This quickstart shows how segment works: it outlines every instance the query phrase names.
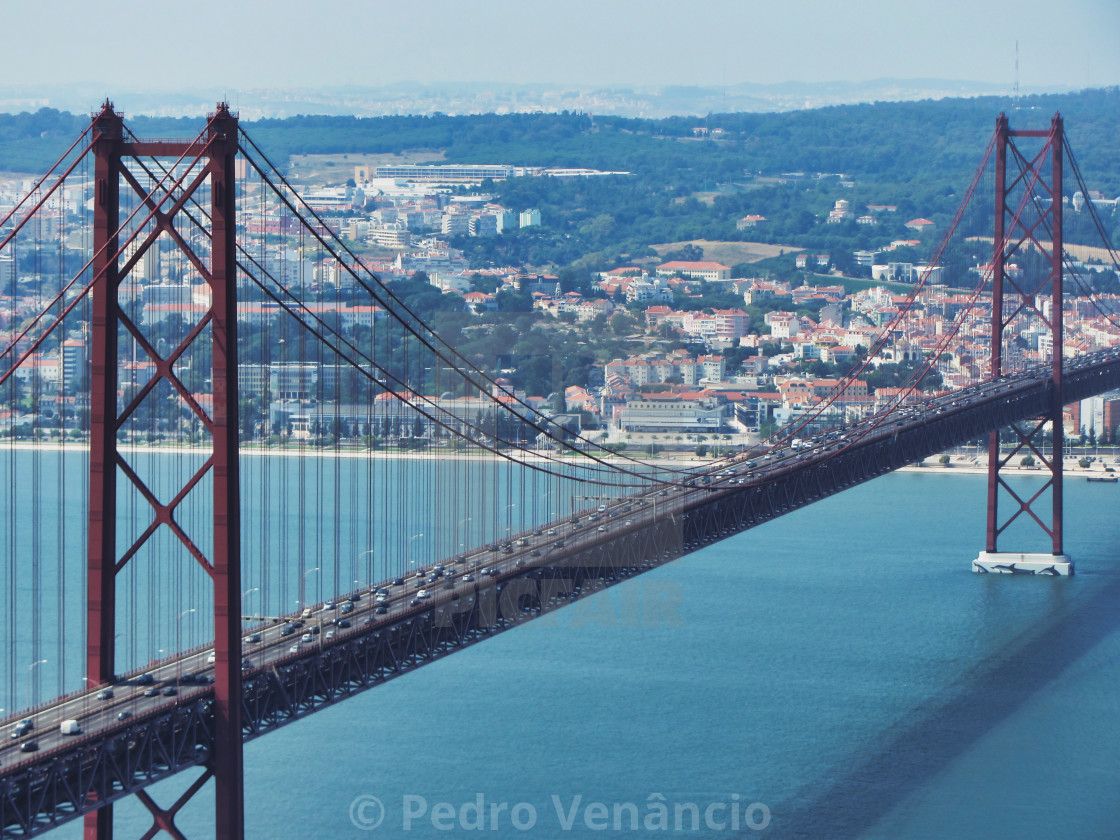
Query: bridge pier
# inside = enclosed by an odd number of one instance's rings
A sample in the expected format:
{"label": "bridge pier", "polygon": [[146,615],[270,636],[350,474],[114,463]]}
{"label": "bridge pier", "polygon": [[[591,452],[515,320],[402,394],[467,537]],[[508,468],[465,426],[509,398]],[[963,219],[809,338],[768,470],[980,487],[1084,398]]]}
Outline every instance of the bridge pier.
{"label": "bridge pier", "polygon": [[983,573],[1058,576],[1073,576],[1074,566],[1072,559],[1063,553],[1059,555],[1034,553],[994,552],[982,551],[972,563],[972,572]]}

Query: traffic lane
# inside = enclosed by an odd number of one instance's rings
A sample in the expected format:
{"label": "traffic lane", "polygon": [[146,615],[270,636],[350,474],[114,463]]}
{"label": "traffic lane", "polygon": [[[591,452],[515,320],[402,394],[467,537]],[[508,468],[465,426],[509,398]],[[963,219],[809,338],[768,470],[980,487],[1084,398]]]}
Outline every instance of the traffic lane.
{"label": "traffic lane", "polygon": [[[448,579],[457,592],[474,591],[473,582],[462,581],[462,573],[474,574],[489,566],[501,576],[527,566],[548,565],[547,556],[533,557],[532,552],[542,547],[532,539],[548,542],[547,535],[533,538],[525,537],[527,545],[514,547],[508,552],[480,552],[470,556],[465,564],[451,564],[448,575],[433,581],[426,580],[432,567],[421,567],[424,578],[417,575],[399,585],[388,584],[391,595],[384,603],[386,610],[383,619],[376,616],[377,600],[366,594],[350,613],[351,628],[340,628],[346,635],[392,621],[396,614],[421,605],[413,604],[420,589],[440,587],[442,597],[449,591],[442,588]],[[77,697],[51,714],[39,713],[36,717],[36,728],[40,733],[55,731],[62,720],[77,719],[84,723],[83,728],[97,728],[119,722],[114,715],[131,703],[141,712],[180,702],[163,696],[144,697],[144,686],[120,684],[113,688],[125,696],[98,712],[90,713],[88,704],[107,702],[89,699],[97,690]],[[682,503],[699,499],[710,492],[702,488],[688,490],[677,488],[644,494],[640,499],[623,499],[608,505],[607,519],[617,521],[623,505],[643,503],[640,511],[631,512],[631,525],[613,526],[624,530],[638,530],[649,520],[678,514]],[[302,620],[293,615],[284,621],[260,628],[261,642],[253,651],[242,651],[253,668],[261,668],[290,654],[293,637],[281,635],[285,621]],[[210,681],[212,669],[206,662],[207,651],[197,651],[181,659],[163,663],[151,672],[156,685],[177,687],[177,691],[195,693],[179,685],[183,673],[203,674]],[[569,539],[575,537],[574,549],[603,541],[602,533],[586,515],[580,523],[566,523]],[[331,641],[327,639],[338,612],[320,607],[311,618],[321,628],[310,643],[321,648]],[[800,461],[802,457],[788,450],[779,454],[771,469],[783,467],[790,457]],[[730,490],[738,475],[722,477],[717,483]],[[664,507],[658,512],[655,507],[662,498]],[[53,742],[57,736],[46,735],[43,740]],[[19,739],[6,749],[18,749]],[[564,528],[564,522],[549,529]],[[300,641],[300,650],[309,643]]]}
{"label": "traffic lane", "polygon": [[[193,652],[181,659],[162,663],[151,671],[153,686],[140,685],[134,679],[113,686],[114,696],[111,700],[97,700],[95,696],[99,689],[77,696],[48,714],[44,712],[35,715],[37,737],[44,749],[64,742],[68,738],[57,731],[62,720],[78,719],[85,734],[121,724],[119,713],[126,710],[138,715],[172,706],[207,690],[206,685],[179,686],[184,673],[204,674],[209,684],[213,668],[206,662],[207,650]],[[543,531],[540,536],[524,536],[525,545],[513,545],[509,552],[479,552],[462,564],[450,563],[447,575],[433,582],[417,578],[411,584],[389,585],[391,595],[384,603],[387,611],[382,618],[376,615],[377,601],[371,594],[364,594],[347,617],[351,622],[351,628],[340,628],[339,638],[372,629],[393,620],[414,607],[416,591],[425,587],[433,589],[433,602],[447,602],[452,594],[474,594],[482,580],[464,581],[464,574],[480,575],[483,568],[491,568],[501,577],[530,566],[546,566],[553,549],[551,536]],[[685,492],[661,491],[630,515],[630,526],[617,524],[622,504],[607,512],[606,520],[615,523],[607,530],[637,530],[655,518],[659,519],[677,513],[681,498],[704,495],[704,491]],[[288,655],[291,637],[281,636],[283,624],[297,617],[289,616],[285,620],[253,630],[261,635],[261,641],[252,651],[242,650],[253,668],[261,668]],[[577,548],[609,539],[585,516],[580,523],[567,522],[565,529]],[[321,628],[315,639],[320,647],[329,646],[326,636],[339,612],[320,607],[312,618]],[[177,686],[176,700],[162,696],[162,687]],[[152,687],[160,688],[161,694],[149,697],[144,693]],[[0,749],[18,750],[19,740]],[[655,512],[653,503],[662,500],[663,507]],[[452,590],[443,588],[447,581],[452,583]],[[639,500],[626,500],[633,506]],[[422,570],[430,574],[431,566]]]}

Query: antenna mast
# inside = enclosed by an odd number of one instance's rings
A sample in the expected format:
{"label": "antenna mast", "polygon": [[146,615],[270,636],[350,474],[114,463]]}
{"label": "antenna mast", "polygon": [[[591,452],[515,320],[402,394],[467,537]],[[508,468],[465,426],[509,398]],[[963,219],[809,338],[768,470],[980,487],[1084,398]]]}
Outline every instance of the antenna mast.
{"label": "antenna mast", "polygon": [[1015,46],[1015,72],[1014,79],[1013,102],[1015,108],[1019,108],[1019,43],[1016,39]]}

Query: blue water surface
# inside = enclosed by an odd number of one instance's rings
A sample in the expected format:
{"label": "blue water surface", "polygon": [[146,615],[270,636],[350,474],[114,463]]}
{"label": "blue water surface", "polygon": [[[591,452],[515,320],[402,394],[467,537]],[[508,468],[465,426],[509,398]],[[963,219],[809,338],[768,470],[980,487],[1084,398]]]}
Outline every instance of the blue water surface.
{"label": "blue water surface", "polygon": [[[981,476],[899,473],[874,481],[713,546],[344,702],[246,746],[246,835],[251,838],[441,837],[478,834],[501,837],[663,836],[805,838],[1115,838],[1120,833],[1120,587],[1118,486],[1067,480],[1066,549],[1078,565],[1074,579],[974,575],[968,568],[984,542],[985,479]],[[212,798],[202,794],[177,817],[188,838],[212,834]],[[120,836],[139,835],[151,822],[134,800],[116,807]],[[194,776],[187,773],[151,789],[158,801],[169,805]],[[1049,545],[1022,528],[1006,549],[1046,551]],[[667,806],[669,826],[647,823],[659,802]],[[77,837],[76,823],[58,833]]]}

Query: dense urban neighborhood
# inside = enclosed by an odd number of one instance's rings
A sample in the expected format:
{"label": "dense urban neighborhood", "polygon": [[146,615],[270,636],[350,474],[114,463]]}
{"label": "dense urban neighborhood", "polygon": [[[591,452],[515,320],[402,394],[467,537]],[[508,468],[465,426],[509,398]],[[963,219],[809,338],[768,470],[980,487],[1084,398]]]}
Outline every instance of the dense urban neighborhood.
{"label": "dense urban neighborhood", "polygon": [[[373,342],[388,314],[371,281],[489,373],[500,396],[556,418],[574,434],[615,449],[675,449],[709,455],[750,445],[792,421],[808,416],[836,424],[988,376],[990,239],[962,236],[950,258],[927,266],[951,221],[946,196],[930,197],[928,208],[842,173],[802,171],[752,174],[739,183],[670,200],[713,221],[688,241],[635,241],[625,250],[615,241],[625,214],[609,198],[651,178],[622,168],[399,162],[390,154],[317,164],[312,155],[290,163],[305,208],[318,218],[319,231],[297,230],[293,208],[248,187],[239,214],[242,241],[266,273],[357,344]],[[402,448],[451,447],[452,426],[436,424],[407,405],[410,390],[427,394],[439,411],[476,427],[485,412],[484,395],[434,381],[431,369],[400,370],[397,387],[376,387],[328,358],[307,358],[287,331],[284,303],[243,282],[240,297],[242,438]],[[51,197],[37,234],[51,249],[21,247],[0,259],[0,324],[9,343],[84,259],[82,226],[93,196],[72,189]],[[53,419],[56,429],[36,433],[80,441],[88,428],[89,323],[46,341],[13,378],[23,407],[0,419],[0,433],[23,436],[38,416]],[[165,239],[138,256],[118,290],[119,303],[142,329],[171,347],[208,307],[210,287]],[[1072,258],[1062,320],[1066,357],[1120,344],[1118,281],[1105,250],[1066,246]],[[1014,320],[1004,358],[1020,368],[1042,363],[1050,353],[1051,300],[1044,291],[1032,299],[1039,318]],[[1116,400],[1105,395],[1067,408],[1067,433],[1106,443],[1117,437]],[[1113,225],[1118,201],[1099,192],[1074,190],[1062,198],[1070,231],[1086,229],[1090,208]],[[155,364],[141,352],[118,372],[122,403],[145,387]],[[36,187],[31,178],[9,177],[0,188],[0,211],[7,212]],[[729,143],[734,132],[702,123],[672,142]],[[1037,253],[1025,252],[1005,270],[1011,282],[1039,273]],[[209,406],[208,382],[185,365],[181,375],[198,405]],[[167,428],[132,421],[121,434],[156,442]],[[588,200],[582,216],[555,202],[564,194]],[[324,248],[319,238],[337,237],[354,259]],[[858,371],[838,400],[842,379]]]}

